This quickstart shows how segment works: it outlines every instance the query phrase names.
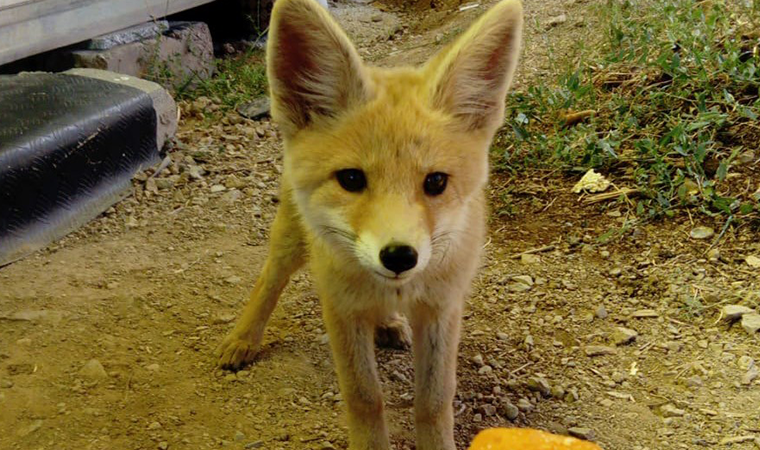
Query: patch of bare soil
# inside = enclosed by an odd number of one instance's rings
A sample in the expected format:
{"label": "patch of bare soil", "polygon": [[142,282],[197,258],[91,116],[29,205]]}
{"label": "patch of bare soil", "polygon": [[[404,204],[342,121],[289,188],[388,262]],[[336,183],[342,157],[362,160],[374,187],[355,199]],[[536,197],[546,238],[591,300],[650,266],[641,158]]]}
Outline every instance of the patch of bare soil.
{"label": "patch of bare soil", "polygon": [[[216,370],[212,351],[232,325],[264,260],[266,235],[276,207],[281,147],[276,132],[267,121],[252,122],[232,114],[209,126],[195,116],[196,105],[183,105],[183,119],[168,169],[153,177],[150,171],[134,180],[135,193],[82,230],[24,260],[0,269],[0,449],[346,449],[345,418],[316,299],[307,273],[298,274],[285,292],[266,332],[264,353],[254,365],[235,374]],[[482,428],[493,426],[528,426],[595,439],[607,450],[660,450],[710,448],[754,449],[760,436],[760,385],[757,378],[758,334],[726,319],[724,306],[737,304],[756,312],[760,299],[760,277],[751,257],[760,257],[759,232],[743,224],[729,226],[715,247],[711,245],[724,225],[697,217],[633,227],[607,245],[598,244],[597,237],[621,226],[630,213],[624,202],[586,203],[570,191],[572,182],[553,172],[494,175],[490,189],[492,215],[486,260],[468,305],[460,357],[456,422],[460,449]],[[436,49],[436,29],[415,34],[410,18],[366,7],[339,6],[336,12],[368,56],[382,62],[417,61]],[[553,2],[527,3],[529,35],[519,83],[538,82],[551,53],[543,51],[546,42],[558,45],[576,32],[577,6]],[[378,350],[395,448],[413,449],[411,359],[409,353]],[[569,20],[548,30],[537,24],[563,11]],[[697,240],[689,235],[696,226],[712,227],[715,236]],[[467,10],[446,25],[472,20]]]}

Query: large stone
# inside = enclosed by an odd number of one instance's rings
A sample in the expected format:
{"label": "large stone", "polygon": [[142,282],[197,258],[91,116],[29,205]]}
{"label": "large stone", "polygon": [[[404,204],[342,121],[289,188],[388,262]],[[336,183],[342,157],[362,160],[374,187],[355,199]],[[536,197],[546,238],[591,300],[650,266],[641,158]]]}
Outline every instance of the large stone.
{"label": "large stone", "polygon": [[[114,46],[101,50],[81,50],[72,52],[75,67],[99,69],[152,80],[170,88],[180,88],[210,77],[214,70],[213,44],[208,26],[201,22],[171,22],[168,30],[159,36]],[[96,39],[104,41],[116,40],[103,36]]]}

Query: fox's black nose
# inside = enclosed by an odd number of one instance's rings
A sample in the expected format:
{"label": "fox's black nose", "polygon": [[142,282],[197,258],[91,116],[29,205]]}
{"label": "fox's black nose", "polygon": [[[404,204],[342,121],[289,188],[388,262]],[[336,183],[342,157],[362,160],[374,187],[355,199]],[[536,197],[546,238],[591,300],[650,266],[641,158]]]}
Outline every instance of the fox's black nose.
{"label": "fox's black nose", "polygon": [[382,249],[380,253],[380,259],[384,267],[398,274],[402,273],[415,267],[417,263],[418,255],[416,251],[413,247],[406,245],[391,244]]}

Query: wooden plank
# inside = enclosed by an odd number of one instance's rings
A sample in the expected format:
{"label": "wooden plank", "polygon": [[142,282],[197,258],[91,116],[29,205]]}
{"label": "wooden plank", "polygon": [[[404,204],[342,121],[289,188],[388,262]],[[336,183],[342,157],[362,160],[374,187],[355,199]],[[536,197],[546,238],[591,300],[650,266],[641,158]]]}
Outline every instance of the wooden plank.
{"label": "wooden plank", "polygon": [[208,3],[214,0],[0,0],[0,65],[46,51],[80,42],[97,36],[163,17],[168,15]]}

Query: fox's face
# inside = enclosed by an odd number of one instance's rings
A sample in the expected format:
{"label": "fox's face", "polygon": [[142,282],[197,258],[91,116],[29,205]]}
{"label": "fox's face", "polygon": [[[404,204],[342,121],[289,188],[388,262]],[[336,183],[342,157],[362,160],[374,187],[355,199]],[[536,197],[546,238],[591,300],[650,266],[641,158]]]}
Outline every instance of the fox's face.
{"label": "fox's face", "polygon": [[472,204],[481,195],[487,179],[488,146],[503,117],[503,100],[515,67],[521,24],[520,4],[506,1],[492,9],[455,43],[421,68],[381,69],[365,67],[350,43],[325,10],[311,0],[287,1],[281,9],[275,6],[268,50],[268,69],[275,120],[281,125],[285,139],[285,171],[304,222],[313,234],[379,280],[392,285],[402,284],[446,256],[448,248],[464,233]]}

